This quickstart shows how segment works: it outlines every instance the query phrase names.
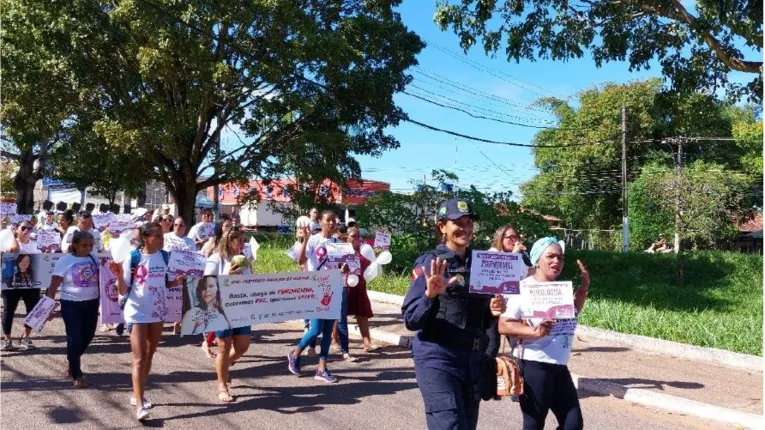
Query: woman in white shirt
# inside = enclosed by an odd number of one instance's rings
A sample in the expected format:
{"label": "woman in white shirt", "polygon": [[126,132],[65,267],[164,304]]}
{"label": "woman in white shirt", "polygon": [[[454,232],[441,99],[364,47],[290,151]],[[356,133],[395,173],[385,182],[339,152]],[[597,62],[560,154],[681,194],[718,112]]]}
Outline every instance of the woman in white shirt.
{"label": "woman in white shirt", "polygon": [[170,252],[174,250],[183,250],[196,251],[196,246],[192,238],[185,236],[186,228],[186,224],[182,217],[177,217],[173,222],[172,227],[172,231],[164,235],[164,250]]}
{"label": "woman in white shirt", "polygon": [[[230,376],[229,369],[230,365],[246,353],[250,345],[251,326],[215,331],[215,335],[218,339],[218,351],[216,359],[216,371],[218,379],[219,392],[218,397],[221,402],[230,402],[234,400],[229,391]],[[204,276],[211,275],[215,276],[224,275],[252,275],[249,259],[241,266],[231,261],[235,257],[243,257],[244,241],[244,233],[238,228],[231,228],[222,236],[218,247],[218,251],[208,258]]]}
{"label": "woman in white shirt", "polygon": [[38,254],[42,252],[37,247],[37,243],[31,240],[31,236],[33,227],[32,223],[25,221],[20,223],[15,232],[14,237],[7,252],[23,254]]}
{"label": "woman in white shirt", "polygon": [[[144,390],[151,367],[152,359],[162,335],[163,322],[167,315],[166,289],[183,285],[184,276],[178,276],[171,282],[167,277],[167,254],[162,250],[163,240],[162,228],[158,223],[150,222],[142,225],[139,230],[140,250],[134,250],[122,264],[111,262],[109,268],[117,278],[118,289],[124,303],[124,316],[130,338],[133,361],[132,372],[133,397],[130,402],[137,407],[136,417],[140,421],[147,419],[152,405],[144,398]],[[137,264],[132,263],[137,260]]]}
{"label": "woman in white shirt", "polygon": [[89,232],[76,231],[73,236],[70,248],[72,252],[61,257],[55,265],[47,295],[50,299],[55,299],[56,293],[61,285],[61,298],[60,302],[61,312],[66,331],[67,349],[68,375],[73,379],[75,388],[87,388],[87,379],[81,369],[81,357],[87,349],[93,338],[96,330],[99,311],[99,270],[98,257],[93,251],[93,237]]}
{"label": "woman in white shirt", "polygon": [[[520,397],[520,404],[523,417],[523,429],[543,429],[548,412],[552,410],[558,421],[558,428],[568,430],[583,428],[583,420],[577,392],[567,366],[570,355],[578,317],[586,301],[590,282],[590,276],[583,264],[577,260],[581,272],[582,282],[574,295],[575,319],[529,319],[523,322],[520,301],[509,303],[505,314],[499,320],[499,334],[512,336],[521,340],[520,354],[517,354],[524,379],[524,395]],[[562,272],[564,261],[563,250],[555,238],[547,237],[538,240],[534,245],[530,254],[531,263],[537,268],[534,275],[523,280],[521,287],[538,282],[554,282]]]}

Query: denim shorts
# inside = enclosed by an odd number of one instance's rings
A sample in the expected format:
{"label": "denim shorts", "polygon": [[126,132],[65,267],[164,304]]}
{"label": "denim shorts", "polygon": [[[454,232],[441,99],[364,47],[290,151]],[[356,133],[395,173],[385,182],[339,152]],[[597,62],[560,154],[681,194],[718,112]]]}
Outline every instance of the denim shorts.
{"label": "denim shorts", "polygon": [[245,326],[247,327],[242,327],[231,329],[227,329],[219,331],[215,331],[216,338],[225,338],[234,336],[245,335],[250,335],[252,331],[251,326]]}

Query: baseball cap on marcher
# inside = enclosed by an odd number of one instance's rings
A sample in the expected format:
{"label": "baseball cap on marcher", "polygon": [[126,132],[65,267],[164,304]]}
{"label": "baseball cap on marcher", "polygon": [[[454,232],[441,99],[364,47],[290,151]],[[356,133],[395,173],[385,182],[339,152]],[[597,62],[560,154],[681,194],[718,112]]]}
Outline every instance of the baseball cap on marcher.
{"label": "baseball cap on marcher", "polygon": [[452,220],[456,220],[464,216],[468,216],[478,221],[478,217],[474,212],[471,204],[464,200],[456,199],[450,199],[441,203],[436,215],[436,220],[442,220],[447,219]]}

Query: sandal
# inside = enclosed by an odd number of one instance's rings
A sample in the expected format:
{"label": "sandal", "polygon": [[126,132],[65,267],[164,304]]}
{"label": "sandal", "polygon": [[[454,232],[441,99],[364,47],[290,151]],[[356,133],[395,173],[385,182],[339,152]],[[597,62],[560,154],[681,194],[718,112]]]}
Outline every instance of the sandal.
{"label": "sandal", "polygon": [[218,395],[218,399],[222,402],[226,403],[230,403],[234,401],[234,398],[226,391],[220,391]]}
{"label": "sandal", "polygon": [[368,346],[364,346],[363,348],[363,351],[368,353],[370,352],[374,352],[380,350],[381,347],[378,345],[372,345]]}
{"label": "sandal", "polygon": [[357,358],[352,356],[348,353],[343,353],[343,360],[349,362],[357,362],[358,360]]}

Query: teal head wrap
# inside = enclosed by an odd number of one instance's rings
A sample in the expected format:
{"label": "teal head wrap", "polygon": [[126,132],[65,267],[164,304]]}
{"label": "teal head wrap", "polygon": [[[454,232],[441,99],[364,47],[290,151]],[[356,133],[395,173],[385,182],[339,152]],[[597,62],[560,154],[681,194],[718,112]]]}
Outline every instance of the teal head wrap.
{"label": "teal head wrap", "polygon": [[539,239],[535,242],[531,250],[530,255],[530,260],[533,266],[536,266],[539,260],[546,249],[550,246],[554,244],[558,244],[557,238],[553,237],[547,237]]}

